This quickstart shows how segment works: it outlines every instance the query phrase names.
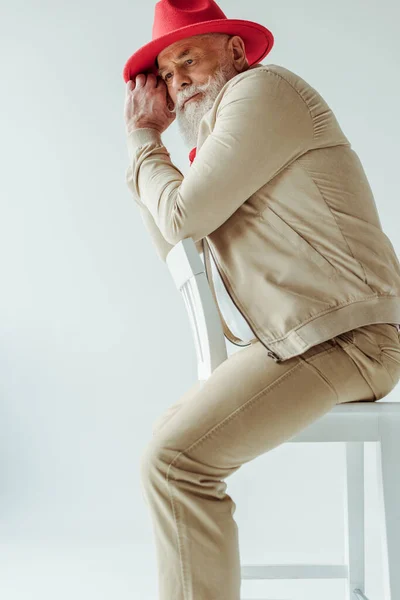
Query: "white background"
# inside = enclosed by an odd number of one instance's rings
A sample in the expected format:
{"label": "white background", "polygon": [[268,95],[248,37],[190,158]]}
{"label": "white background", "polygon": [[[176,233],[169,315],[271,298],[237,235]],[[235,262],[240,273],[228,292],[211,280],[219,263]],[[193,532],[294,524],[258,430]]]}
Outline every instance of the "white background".
{"label": "white background", "polygon": [[[151,436],[151,424],[197,379],[196,356],[186,309],[165,265],[157,256],[124,179],[128,161],[123,114],[125,85],[121,72],[128,57],[150,40],[155,2],[123,2],[1,0],[0,19],[0,153],[0,277],[0,596],[5,600],[125,600],[134,598],[157,600],[156,563],[150,519],[139,487],[138,457]],[[281,1],[277,2],[222,0],[219,5],[228,17],[252,20],[267,26],[275,35],[274,49],[260,62],[283,65],[297,73],[317,89],[328,102],[362,162],[374,192],[383,227],[400,255],[399,163],[400,103],[398,26],[400,14],[396,0]],[[253,461],[229,479],[228,490],[236,501],[243,563],[305,562],[340,563],[344,560],[342,515],[343,445],[286,444]],[[244,597],[302,600],[343,600],[342,582],[286,582],[243,584]],[[382,600],[377,514],[372,467],[367,471],[367,592],[372,600]],[[162,136],[175,164],[185,173],[189,168],[188,153],[175,124]],[[384,400],[400,401],[400,387]],[[367,459],[374,448],[367,446]]]}

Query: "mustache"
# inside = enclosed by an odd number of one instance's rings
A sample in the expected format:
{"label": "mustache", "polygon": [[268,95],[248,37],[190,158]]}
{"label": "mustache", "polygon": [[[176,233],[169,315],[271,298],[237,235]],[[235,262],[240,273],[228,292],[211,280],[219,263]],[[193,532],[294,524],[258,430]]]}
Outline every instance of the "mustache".
{"label": "mustache", "polygon": [[167,106],[168,110],[172,113],[176,113],[177,111],[177,105],[179,104],[181,109],[182,108],[185,101],[192,96],[200,92],[198,92],[197,90],[197,92],[193,92],[187,95],[183,98],[178,101],[176,105],[175,105],[170,97],[168,97],[167,102]]}

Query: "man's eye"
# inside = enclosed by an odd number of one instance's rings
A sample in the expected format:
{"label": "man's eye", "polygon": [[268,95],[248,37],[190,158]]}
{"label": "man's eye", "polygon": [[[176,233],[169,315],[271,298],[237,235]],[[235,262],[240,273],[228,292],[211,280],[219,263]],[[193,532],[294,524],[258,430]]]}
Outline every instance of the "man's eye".
{"label": "man's eye", "polygon": [[[170,73],[168,73],[164,78],[164,80],[167,80],[168,76],[172,74]],[[188,59],[184,62],[187,62],[192,61],[193,63],[193,59]]]}

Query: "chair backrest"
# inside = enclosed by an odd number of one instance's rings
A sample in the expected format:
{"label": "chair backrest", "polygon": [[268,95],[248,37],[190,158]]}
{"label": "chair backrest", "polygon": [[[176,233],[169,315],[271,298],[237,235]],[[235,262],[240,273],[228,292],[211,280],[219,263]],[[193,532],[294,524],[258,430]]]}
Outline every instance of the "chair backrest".
{"label": "chair backrest", "polygon": [[189,317],[195,344],[198,369],[198,380],[206,380],[217,366],[227,359],[226,343],[218,310],[211,292],[207,278],[204,265],[192,238],[186,238],[176,244],[170,251],[166,257],[166,263],[177,288],[182,294]]}

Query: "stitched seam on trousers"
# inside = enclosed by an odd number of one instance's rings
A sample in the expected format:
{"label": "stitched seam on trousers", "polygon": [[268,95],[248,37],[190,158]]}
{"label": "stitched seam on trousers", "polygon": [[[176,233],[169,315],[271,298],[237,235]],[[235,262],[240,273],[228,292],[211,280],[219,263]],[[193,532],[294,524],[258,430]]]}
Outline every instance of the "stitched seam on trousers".
{"label": "stitched seam on trousers", "polygon": [[[381,357],[380,359],[380,363],[381,365],[384,369],[388,375],[393,384],[395,385],[399,382],[394,381],[392,374],[391,374],[386,366],[383,361]],[[396,362],[395,360],[394,362]],[[397,362],[396,364],[398,364]],[[374,394],[375,396],[375,393]]]}
{"label": "stitched seam on trousers", "polygon": [[167,486],[170,498],[176,529],[178,541],[178,547],[180,563],[182,582],[182,588],[184,600],[187,598],[186,591],[186,584],[185,573],[183,557],[181,540],[180,535],[179,523],[175,506],[172,488],[169,483],[169,473],[172,462],[168,468],[166,476]]}
{"label": "stitched seam on trousers", "polygon": [[[236,415],[249,407],[253,401],[260,399],[264,393],[275,387],[285,380],[285,379],[303,364],[301,361],[292,368],[251,398],[243,405],[234,411],[219,423],[212,428],[198,440],[194,442],[188,447],[177,454],[168,467],[166,479],[177,532],[178,540],[178,546],[182,578],[182,585],[184,597],[186,599],[185,576],[184,564],[182,556],[182,548],[179,527],[179,521],[177,517],[177,513],[175,506],[172,486],[170,484],[170,471],[172,466],[179,457],[186,452],[202,442],[223,425],[230,421]],[[176,482],[176,480],[171,471],[171,476]]]}
{"label": "stitched seam on trousers", "polygon": [[[300,355],[299,357],[301,361],[303,361],[305,365],[307,365],[310,370],[314,370],[319,376],[329,387],[334,393],[336,397],[336,403],[337,405],[338,401],[339,398],[336,390],[332,384],[326,377],[315,365],[311,364]],[[316,358],[321,355],[319,354],[318,354],[314,356]],[[334,351],[335,348],[330,349]],[[330,350],[326,351],[330,353]]]}
{"label": "stitched seam on trousers", "polygon": [[343,347],[343,349],[349,358],[355,366],[359,373],[362,378],[370,389],[375,401],[378,399],[375,391],[367,380],[359,366],[349,353],[346,352],[345,348],[351,344],[349,344]]}

